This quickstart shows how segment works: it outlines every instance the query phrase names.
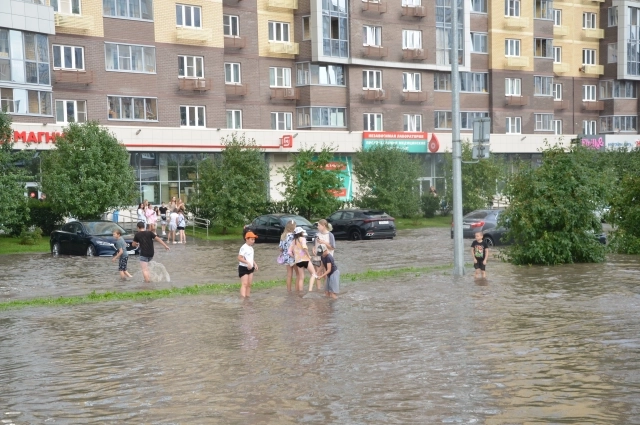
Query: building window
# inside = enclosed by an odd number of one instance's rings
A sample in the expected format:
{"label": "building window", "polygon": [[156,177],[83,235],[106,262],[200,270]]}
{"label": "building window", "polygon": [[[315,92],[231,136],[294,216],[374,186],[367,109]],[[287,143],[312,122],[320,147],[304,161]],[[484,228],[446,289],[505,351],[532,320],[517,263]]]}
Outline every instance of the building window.
{"label": "building window", "polygon": [[549,20],[553,18],[553,0],[535,0],[535,13],[534,17],[537,19],[547,19]]}
{"label": "building window", "polygon": [[109,110],[108,115],[109,120],[144,121],[158,121],[157,108],[157,99],[155,98],[132,97],[112,96],[108,96],[108,106]]}
{"label": "building window", "polygon": [[505,16],[515,17],[519,17],[520,15],[520,0],[505,0]]}
{"label": "building window", "polygon": [[553,57],[554,63],[561,63],[562,61],[562,48],[557,46],[554,46],[553,49]]}
{"label": "building window", "polygon": [[505,56],[520,56],[520,40],[518,39],[505,39]]}
{"label": "building window", "polygon": [[463,92],[484,93],[488,93],[488,74],[486,73],[460,72],[460,91]]}
{"label": "building window", "polygon": [[452,129],[452,111],[434,111],[434,127],[437,129]]}
{"label": "building window", "polygon": [[607,63],[617,63],[617,43],[611,43],[607,45]]}
{"label": "building window", "polygon": [[421,92],[421,74],[418,72],[415,73],[403,72],[403,92]]}
{"label": "building window", "polygon": [[540,96],[552,96],[553,77],[534,76],[534,94]]}
{"label": "building window", "polygon": [[608,8],[608,25],[609,27],[613,26],[617,26],[618,22],[618,13],[617,6],[613,6]]}
{"label": "building window", "polygon": [[279,22],[269,21],[268,26],[269,32],[268,36],[270,42],[281,42],[285,43],[289,42],[289,23],[283,22]]}
{"label": "building window", "polygon": [[563,85],[560,83],[554,83],[553,86],[553,97],[554,101],[561,101],[563,98]]}
{"label": "building window", "polygon": [[549,39],[535,38],[534,41],[534,57],[543,58],[553,58],[553,39]]}
{"label": "building window", "polygon": [[413,7],[421,6],[421,0],[402,0],[401,3],[402,6],[406,6]]}
{"label": "building window", "polygon": [[[451,6],[454,2],[439,0],[436,4],[436,65],[450,65],[451,53],[451,43],[453,31],[451,20]],[[459,64],[463,63],[464,51],[464,42],[460,42],[458,46],[457,59]],[[464,40],[464,23],[458,27],[457,36],[459,40]],[[461,0],[458,4],[458,17],[464,16],[463,3]]]}
{"label": "building window", "polygon": [[521,134],[521,117],[507,117],[506,120],[506,134]]}
{"label": "building window", "polygon": [[286,112],[271,112],[271,129],[276,130],[292,130],[292,113]]}
{"label": "building window", "polygon": [[381,71],[371,70],[363,70],[363,90],[374,90],[382,88],[381,81]]}
{"label": "building window", "polygon": [[553,120],[552,123],[552,127],[555,135],[561,135],[563,134],[562,125],[562,120]]}
{"label": "building window", "polygon": [[337,0],[333,1],[322,1],[322,52],[324,56],[347,58],[349,55],[349,36],[348,9],[346,0]]}
{"label": "building window", "polygon": [[554,26],[561,26],[562,24],[562,9],[553,9],[553,16]]}
{"label": "building window", "polygon": [[383,131],[383,115],[380,113],[364,113],[363,116],[364,123],[363,128],[364,131]]}
{"label": "building window", "polygon": [[57,45],[53,45],[53,65],[54,69],[84,70],[84,48],[82,47]]}
{"label": "building window", "polygon": [[436,72],[434,75],[434,90],[439,91],[451,91],[451,74],[449,73]]}
{"label": "building window", "polygon": [[586,135],[597,135],[596,122],[595,120],[583,120],[583,134]]}
{"label": "building window", "polygon": [[403,114],[403,131],[414,132],[422,132],[422,115],[416,114]]}
{"label": "building window", "polygon": [[201,15],[201,7],[197,6],[186,5],[176,4],[176,25],[180,27],[195,28],[202,28]]}
{"label": "building window", "polygon": [[636,83],[633,81],[605,80],[600,81],[600,98],[603,99],[619,98],[634,99],[636,98]]}
{"label": "building window", "polygon": [[4,112],[13,114],[40,115],[52,116],[52,93],[50,92],[21,89],[14,89],[2,87],[0,90],[0,106]]}
{"label": "building window", "polygon": [[303,16],[302,19],[302,40],[310,40],[311,38],[310,31],[311,33],[310,26],[310,16]]}
{"label": "building window", "polygon": [[298,86],[309,85],[320,85],[345,86],[345,78],[344,67],[341,65],[329,65],[311,64],[308,62],[296,63],[297,78],[296,82]]}
{"label": "building window", "polygon": [[297,108],[298,118],[298,128],[311,127],[346,127],[346,108],[340,107],[303,107]]}
{"label": "building window", "polygon": [[508,96],[521,96],[521,79],[519,78],[505,78],[505,95]]}
{"label": "building window", "polygon": [[363,28],[363,46],[382,46],[381,37],[382,27],[378,26],[368,26],[364,25]]}
{"label": "building window", "polygon": [[487,1],[485,0],[471,0],[471,12],[474,13],[487,13]]}
{"label": "building window", "polygon": [[473,123],[476,119],[489,117],[489,112],[461,112],[460,115],[461,119],[460,120],[460,125],[461,129],[466,130],[473,130]]}
{"label": "building window", "polygon": [[270,77],[270,87],[291,87],[291,68],[273,67],[269,67]]}
{"label": "building window", "polygon": [[626,39],[627,45],[627,73],[631,75],[640,75],[640,51],[640,8],[634,7],[629,7],[629,30],[625,29],[625,38],[628,33],[628,38]]}
{"label": "building window", "polygon": [[241,84],[241,71],[239,63],[224,63],[225,73],[225,84]]}
{"label": "building window", "polygon": [[86,106],[86,101],[66,100],[56,100],[56,122],[63,124],[74,122],[82,123],[87,121]]}
{"label": "building window", "polygon": [[471,35],[472,49],[472,53],[488,53],[487,33],[482,33],[472,32]]}
{"label": "building window", "polygon": [[582,61],[583,65],[594,65],[597,63],[596,60],[596,50],[594,49],[583,49],[582,52]]}
{"label": "building window", "polygon": [[583,85],[583,101],[596,101],[596,86],[594,85]]}
{"label": "building window", "polygon": [[226,110],[227,128],[229,129],[242,129],[242,110]]}
{"label": "building window", "polygon": [[74,14],[81,15],[81,4],[80,0],[51,0],[51,5],[55,12],[62,14]]}
{"label": "building window", "polygon": [[181,127],[206,127],[205,122],[205,106],[180,106],[180,123]]}
{"label": "building window", "polygon": [[535,131],[553,131],[553,114],[534,114],[535,122]]}
{"label": "building window", "polygon": [[200,56],[186,56],[178,55],[179,77],[186,78],[204,78],[204,58]]}
{"label": "building window", "polygon": [[600,118],[600,133],[621,132],[637,132],[637,116],[605,116]]}
{"label": "building window", "polygon": [[597,28],[597,21],[596,14],[594,13],[588,12],[584,12],[583,15],[582,24],[583,22],[583,28],[588,29],[590,29]]}
{"label": "building window", "polygon": [[153,20],[153,7],[152,0],[131,0],[127,1],[109,0],[103,0],[103,15],[105,16],[119,18],[132,19]]}
{"label": "building window", "polygon": [[106,70],[111,71],[140,72],[138,73],[155,73],[156,69],[155,47],[121,44],[105,43],[106,65]]}
{"label": "building window", "polygon": [[24,38],[25,82],[33,84],[51,85],[50,74],[50,68],[48,52],[49,50],[47,35],[24,32],[23,35]]}
{"label": "building window", "polygon": [[410,30],[402,30],[402,49],[422,49],[422,31]]}
{"label": "building window", "polygon": [[10,49],[9,30],[0,28],[0,81],[12,81],[11,74],[11,58]]}
{"label": "building window", "polygon": [[239,37],[239,17],[235,15],[223,15],[223,34],[226,36]]}

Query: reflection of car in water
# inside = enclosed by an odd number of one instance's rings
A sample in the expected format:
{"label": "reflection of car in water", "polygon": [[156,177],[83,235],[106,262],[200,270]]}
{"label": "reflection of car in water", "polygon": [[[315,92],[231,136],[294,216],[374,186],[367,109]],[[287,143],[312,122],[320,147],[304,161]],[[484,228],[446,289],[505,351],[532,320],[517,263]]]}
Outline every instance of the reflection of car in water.
{"label": "reflection of car in water", "polygon": [[121,231],[129,254],[137,254],[139,249],[132,247],[132,236],[116,223],[109,221],[97,220],[99,221],[74,221],[64,224],[62,228],[51,233],[50,240],[50,248],[53,255],[65,254],[72,255],[103,256],[111,256],[115,254],[115,239],[112,234],[117,228]]}
{"label": "reflection of car in water", "polygon": [[251,231],[258,236],[257,242],[279,242],[285,226],[288,221],[294,220],[297,226],[303,228],[307,234],[307,241],[312,241],[317,232],[313,224],[303,217],[293,214],[275,213],[277,214],[269,214],[260,216],[254,219],[251,224],[244,226],[244,233]]}

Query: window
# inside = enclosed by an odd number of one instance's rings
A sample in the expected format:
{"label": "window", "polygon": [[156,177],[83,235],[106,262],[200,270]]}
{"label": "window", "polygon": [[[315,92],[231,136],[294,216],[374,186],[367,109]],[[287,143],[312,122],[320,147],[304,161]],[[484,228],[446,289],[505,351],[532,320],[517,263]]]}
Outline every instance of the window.
{"label": "window", "polygon": [[617,63],[617,47],[618,47],[617,43],[611,43],[607,45],[607,63]]}
{"label": "window", "polygon": [[108,117],[109,120],[147,121],[158,121],[157,110],[157,99],[153,98],[132,97],[108,96],[108,106],[109,110]]}
{"label": "window", "polygon": [[535,131],[553,131],[553,114],[534,114],[535,122]]}
{"label": "window", "polygon": [[562,61],[562,48],[557,46],[554,46],[553,49],[553,59],[554,63],[561,63]]}
{"label": "window", "polygon": [[520,56],[520,40],[518,39],[505,39],[505,56]]}
{"label": "window", "polygon": [[487,1],[485,0],[471,0],[471,12],[474,13],[487,13]]}
{"label": "window", "polygon": [[309,127],[346,127],[346,108],[340,107],[303,107],[297,108],[298,118],[298,128]]}
{"label": "window", "polygon": [[472,49],[472,53],[488,53],[487,40],[487,33],[483,33],[471,32]]}
{"label": "window", "polygon": [[596,13],[587,12],[584,12],[583,15],[582,24],[583,22],[583,28],[588,29],[598,28],[597,27]]}
{"label": "window", "polygon": [[534,94],[541,96],[551,96],[552,94],[553,77],[534,76]]}
{"label": "window", "polygon": [[451,91],[451,73],[445,73],[435,72],[434,75],[434,90],[439,91]]}
{"label": "window", "polygon": [[547,20],[553,19],[553,0],[535,0],[535,13],[534,17],[537,19],[549,19]]}
{"label": "window", "polygon": [[617,6],[613,6],[608,8],[608,25],[609,27],[613,26],[617,26],[618,22],[618,13]]}
{"label": "window", "polygon": [[[454,2],[442,0],[436,0],[436,65],[450,65],[453,30],[451,19],[451,6]],[[458,46],[457,59],[459,64],[463,63],[464,51],[464,26],[462,23],[464,14],[463,1],[457,2],[458,12],[458,16],[460,19],[460,24],[457,29],[457,36],[459,41]]]}
{"label": "window", "polygon": [[235,15],[223,15],[223,34],[226,36],[239,37],[239,17]]}
{"label": "window", "polygon": [[153,20],[153,9],[152,0],[130,0],[126,1],[112,0],[103,0],[103,15],[105,16],[119,18],[132,19]]}
{"label": "window", "polygon": [[382,88],[381,83],[381,71],[371,70],[363,70],[363,90],[373,90]]}
{"label": "window", "polygon": [[591,121],[587,120],[583,120],[583,134],[586,135],[593,135],[597,134],[596,127],[596,121],[594,120]]}
{"label": "window", "polygon": [[519,78],[505,78],[505,95],[508,96],[521,96],[521,79]]}
{"label": "window", "polygon": [[282,42],[286,43],[289,42],[289,23],[269,21],[268,26],[269,32],[268,36],[270,42]]}
{"label": "window", "polygon": [[64,100],[56,100],[56,122],[59,123],[66,124],[72,122],[76,122],[81,123],[86,122],[87,118],[86,111],[86,101]]}
{"label": "window", "polygon": [[0,81],[12,81],[11,74],[11,62],[9,34],[9,30],[0,28]]}
{"label": "window", "polygon": [[637,132],[637,116],[606,116],[604,117],[600,117],[600,133],[619,132]]}
{"label": "window", "polygon": [[555,135],[561,135],[563,134],[562,125],[562,120],[553,120],[552,123],[552,127]]}
{"label": "window", "polygon": [[183,127],[205,127],[205,106],[180,106],[180,125]]}
{"label": "window", "polygon": [[583,85],[582,88],[583,88],[582,93],[583,91],[583,101],[596,101],[596,86],[594,85]]}
{"label": "window", "polygon": [[292,113],[286,112],[271,112],[271,129],[276,130],[292,130]]}
{"label": "window", "polygon": [[345,86],[345,80],[344,67],[341,65],[329,65],[311,64],[308,62],[296,63],[297,79],[297,85],[328,85]]}
{"label": "window", "polygon": [[534,57],[543,58],[553,58],[553,40],[549,39],[535,38],[534,41]]}
{"label": "window", "polygon": [[202,28],[201,15],[201,7],[195,6],[176,4],[176,25],[180,27],[195,28]]}
{"label": "window", "polygon": [[186,56],[180,55],[178,57],[179,77],[188,78],[204,78],[204,58],[200,56]]}
{"label": "window", "polygon": [[518,0],[505,0],[505,16],[518,17],[520,16],[520,1]]}
{"label": "window", "polygon": [[460,92],[488,93],[488,74],[486,73],[460,72]]}
{"label": "window", "polygon": [[452,129],[452,111],[434,111],[434,125],[436,129]]}
{"label": "window", "polygon": [[627,52],[627,73],[631,75],[640,75],[640,8],[634,7],[629,7],[629,25],[628,29],[625,29],[625,35],[627,44],[626,48]]}
{"label": "window", "polygon": [[51,5],[55,12],[62,14],[74,14],[81,15],[81,4],[80,0],[51,0]]}
{"label": "window", "polygon": [[112,71],[138,72],[143,73],[155,73],[156,69],[155,47],[121,44],[105,43],[106,66],[106,70]]}
{"label": "window", "polygon": [[241,71],[239,63],[224,63],[225,73],[225,84],[241,84]]}
{"label": "window", "polygon": [[422,115],[416,114],[403,114],[403,131],[414,132],[418,132],[422,131]]}
{"label": "window", "polygon": [[562,9],[553,9],[553,16],[554,26],[561,26],[562,24]]}
{"label": "window", "polygon": [[52,93],[50,92],[31,90],[0,87],[0,106],[5,112],[15,114],[38,115],[43,115],[52,116]]}
{"label": "window", "polygon": [[507,117],[506,120],[506,134],[521,134],[521,117]]}
{"label": "window", "polygon": [[302,40],[310,40],[311,38],[310,31],[311,33],[310,26],[310,16],[303,16],[302,19]]}
{"label": "window", "polygon": [[582,64],[585,65],[594,65],[597,63],[596,60],[596,50],[594,49],[582,49]]}
{"label": "window", "polygon": [[422,31],[410,30],[402,30],[402,49],[422,49]]}
{"label": "window", "polygon": [[291,87],[291,68],[273,67],[269,67],[270,77],[270,87]]}
{"label": "window", "polygon": [[412,7],[421,6],[421,0],[402,0],[401,3],[402,6],[408,6]]}
{"label": "window", "polygon": [[83,47],[69,46],[57,45],[53,45],[53,65],[54,69],[84,70],[84,51]]}
{"label": "window", "polygon": [[229,129],[242,129],[242,110],[226,110],[227,128]]}
{"label": "window", "polygon": [[362,115],[364,120],[363,131],[383,131],[383,117],[381,113],[366,113]]}
{"label": "window", "polygon": [[347,58],[349,55],[349,36],[348,9],[346,0],[335,0],[319,2],[322,6],[322,25],[320,25],[322,33],[322,54],[325,56]]}
{"label": "window", "polygon": [[[26,32],[23,33],[24,49],[25,82],[34,84],[51,85],[50,74],[50,68],[48,52],[49,52],[48,40],[46,35]],[[15,64],[20,64],[18,60]],[[49,105],[49,110],[52,108]]]}
{"label": "window", "polygon": [[460,120],[460,125],[461,129],[466,130],[473,130],[473,123],[475,119],[489,117],[489,112],[460,112],[461,119]]}
{"label": "window", "polygon": [[554,83],[553,86],[553,97],[554,101],[561,101],[563,98],[563,85],[560,83]]}
{"label": "window", "polygon": [[636,99],[636,85],[634,81],[602,80],[604,81],[600,81],[600,98],[602,99],[619,98]]}
{"label": "window", "polygon": [[416,92],[421,92],[421,74],[418,72],[415,73],[403,72],[403,91]]}
{"label": "window", "polygon": [[378,26],[368,26],[364,25],[363,28],[363,46],[382,46],[381,37],[382,27]]}

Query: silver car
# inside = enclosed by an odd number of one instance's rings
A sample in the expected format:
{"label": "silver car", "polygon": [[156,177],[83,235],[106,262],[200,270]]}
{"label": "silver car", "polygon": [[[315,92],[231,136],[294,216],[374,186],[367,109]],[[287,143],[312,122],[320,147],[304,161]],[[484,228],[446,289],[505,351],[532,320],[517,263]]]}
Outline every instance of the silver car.
{"label": "silver car", "polygon": [[[468,239],[475,239],[475,232],[482,232],[485,243],[489,246],[491,246],[507,243],[501,239],[508,229],[498,225],[499,216],[505,209],[484,209],[480,210],[476,210],[467,214],[463,218],[463,238]],[[451,234],[451,238],[453,238],[453,223],[452,221]]]}

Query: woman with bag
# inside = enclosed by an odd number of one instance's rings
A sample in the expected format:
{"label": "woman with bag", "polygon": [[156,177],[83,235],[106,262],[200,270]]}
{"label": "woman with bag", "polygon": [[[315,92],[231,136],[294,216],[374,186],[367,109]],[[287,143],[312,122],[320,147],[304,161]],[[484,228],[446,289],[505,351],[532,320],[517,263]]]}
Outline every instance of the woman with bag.
{"label": "woman with bag", "polygon": [[[331,232],[333,226],[324,219],[319,220],[317,225],[318,231],[315,238],[312,261],[313,266],[319,267],[317,274],[322,276],[326,271],[321,259],[321,254],[318,250],[319,245],[325,245],[331,255],[333,256],[336,244],[334,236]],[[321,289],[321,279],[318,279],[317,284],[318,289]]]}
{"label": "woman with bag", "polygon": [[294,238],[290,248],[289,249],[293,254],[298,271],[298,274],[296,287],[298,291],[302,291],[304,287],[304,269],[307,269],[311,273],[309,291],[313,291],[313,284],[317,277],[314,267],[311,263],[306,240],[306,231],[300,227],[296,227],[294,231]]}
{"label": "woman with bag", "polygon": [[286,223],[279,245],[280,253],[278,259],[278,263],[286,266],[287,270],[287,291],[291,293],[292,287],[292,280],[294,269],[296,273],[296,280],[299,273],[295,264],[295,258],[289,254],[289,249],[294,239],[294,232],[296,225],[295,220],[291,220]]}

